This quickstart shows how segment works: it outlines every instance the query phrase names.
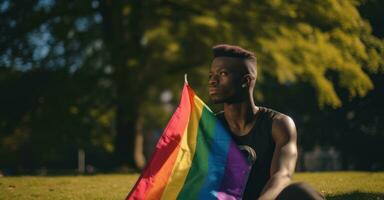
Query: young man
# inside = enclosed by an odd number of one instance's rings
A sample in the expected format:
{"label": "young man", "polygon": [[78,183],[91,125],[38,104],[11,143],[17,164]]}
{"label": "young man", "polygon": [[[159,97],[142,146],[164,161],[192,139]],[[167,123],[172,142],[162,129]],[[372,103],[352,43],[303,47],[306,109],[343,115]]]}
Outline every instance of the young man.
{"label": "young man", "polygon": [[247,154],[249,162],[253,164],[244,193],[243,199],[257,199],[261,200],[268,199],[322,199],[318,193],[304,184],[296,184],[290,185],[292,176],[295,168],[297,157],[297,134],[294,121],[288,116],[268,108],[260,107],[255,105],[253,97],[253,93],[257,76],[256,63],[256,58],[253,53],[236,46],[226,45],[218,45],[213,48],[214,59],[210,70],[208,87],[211,100],[215,103],[224,103],[224,111],[217,114],[217,116],[223,123],[229,131],[241,150]]}

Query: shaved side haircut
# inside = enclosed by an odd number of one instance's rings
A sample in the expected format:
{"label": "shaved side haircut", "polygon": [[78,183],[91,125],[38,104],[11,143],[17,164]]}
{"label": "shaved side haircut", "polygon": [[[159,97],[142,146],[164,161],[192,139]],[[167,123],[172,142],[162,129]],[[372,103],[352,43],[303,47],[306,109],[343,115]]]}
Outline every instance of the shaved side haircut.
{"label": "shaved side haircut", "polygon": [[217,45],[212,48],[214,58],[221,57],[228,57],[237,58],[245,61],[245,66],[250,74],[256,79],[257,75],[256,61],[256,57],[253,52],[244,49],[238,46],[225,44],[219,44],[221,45]]}

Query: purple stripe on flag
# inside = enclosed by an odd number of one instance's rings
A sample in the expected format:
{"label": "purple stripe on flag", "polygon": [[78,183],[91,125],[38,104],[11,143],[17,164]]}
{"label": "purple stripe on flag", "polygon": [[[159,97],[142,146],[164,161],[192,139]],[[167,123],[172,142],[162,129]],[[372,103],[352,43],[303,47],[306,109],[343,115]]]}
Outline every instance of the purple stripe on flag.
{"label": "purple stripe on flag", "polygon": [[245,157],[237,147],[235,143],[232,141],[229,148],[226,168],[224,174],[219,192],[233,197],[236,199],[241,199],[246,185],[249,173],[251,167],[248,163]]}

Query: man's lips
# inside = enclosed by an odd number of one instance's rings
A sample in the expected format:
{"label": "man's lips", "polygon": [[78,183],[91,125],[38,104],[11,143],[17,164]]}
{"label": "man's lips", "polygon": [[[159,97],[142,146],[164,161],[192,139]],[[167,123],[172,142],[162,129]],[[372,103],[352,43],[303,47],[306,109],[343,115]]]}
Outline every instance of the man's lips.
{"label": "man's lips", "polygon": [[208,92],[209,90],[209,94],[215,94],[219,92],[219,89],[217,88],[209,88]]}

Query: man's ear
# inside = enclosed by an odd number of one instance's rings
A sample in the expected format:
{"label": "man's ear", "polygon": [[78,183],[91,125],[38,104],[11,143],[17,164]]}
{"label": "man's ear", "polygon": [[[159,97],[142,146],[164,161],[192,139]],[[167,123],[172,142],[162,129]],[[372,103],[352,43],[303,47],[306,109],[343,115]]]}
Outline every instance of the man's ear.
{"label": "man's ear", "polygon": [[241,85],[246,85],[246,87],[249,87],[254,84],[255,79],[256,78],[251,75],[251,74],[247,74],[243,76],[243,84]]}

